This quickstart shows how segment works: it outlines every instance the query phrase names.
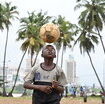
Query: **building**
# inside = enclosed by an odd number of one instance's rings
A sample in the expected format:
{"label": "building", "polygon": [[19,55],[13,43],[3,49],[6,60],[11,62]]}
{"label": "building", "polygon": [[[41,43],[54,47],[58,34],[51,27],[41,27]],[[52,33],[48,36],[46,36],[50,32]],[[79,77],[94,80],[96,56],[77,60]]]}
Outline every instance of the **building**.
{"label": "building", "polygon": [[[11,66],[7,67],[6,65],[5,70],[5,81],[6,83],[7,81],[6,86],[11,87],[15,84],[14,83],[17,73],[17,69],[18,71],[17,67],[9,67]],[[24,80],[23,81],[24,75],[24,69],[22,68],[20,68],[20,71],[19,71],[16,85],[23,84]],[[0,79],[3,79],[3,69],[4,68],[0,67]]]}
{"label": "building", "polygon": [[[0,68],[0,79],[3,80],[3,69],[1,65]],[[7,65],[5,68],[5,80],[7,75],[6,69],[7,70],[8,69]]]}
{"label": "building", "polygon": [[66,61],[66,68],[65,73],[68,83],[75,84],[76,82],[76,63],[74,59],[71,55],[69,55],[69,59],[67,60]]}

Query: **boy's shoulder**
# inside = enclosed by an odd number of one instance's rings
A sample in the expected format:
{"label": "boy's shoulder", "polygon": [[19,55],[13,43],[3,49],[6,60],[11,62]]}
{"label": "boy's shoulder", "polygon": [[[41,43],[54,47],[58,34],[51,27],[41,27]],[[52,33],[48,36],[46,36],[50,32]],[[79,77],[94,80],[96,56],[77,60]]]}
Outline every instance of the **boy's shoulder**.
{"label": "boy's shoulder", "polygon": [[40,64],[38,64],[32,67],[32,71],[36,71],[40,66]]}
{"label": "boy's shoulder", "polygon": [[56,70],[59,76],[61,73],[64,73],[62,68],[60,66],[56,66]]}
{"label": "boy's shoulder", "polygon": [[63,70],[60,66],[56,65],[56,70],[59,71],[63,71]]}

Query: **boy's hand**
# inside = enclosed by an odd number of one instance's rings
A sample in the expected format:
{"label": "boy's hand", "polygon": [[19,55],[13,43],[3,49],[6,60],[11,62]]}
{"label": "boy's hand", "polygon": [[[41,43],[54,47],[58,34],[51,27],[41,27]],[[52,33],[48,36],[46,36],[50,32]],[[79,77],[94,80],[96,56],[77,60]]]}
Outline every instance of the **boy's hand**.
{"label": "boy's hand", "polygon": [[48,94],[52,92],[52,88],[53,87],[49,86],[40,85],[39,90]]}
{"label": "boy's hand", "polygon": [[53,80],[52,83],[52,88],[57,88],[59,84],[58,85],[58,81]]}

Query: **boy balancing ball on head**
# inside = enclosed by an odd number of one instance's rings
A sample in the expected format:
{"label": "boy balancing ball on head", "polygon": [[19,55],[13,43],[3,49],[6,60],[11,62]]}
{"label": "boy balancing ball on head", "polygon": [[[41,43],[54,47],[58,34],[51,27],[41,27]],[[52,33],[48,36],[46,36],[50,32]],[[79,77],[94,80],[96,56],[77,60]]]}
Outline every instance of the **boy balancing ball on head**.
{"label": "boy balancing ball on head", "polygon": [[54,63],[53,64],[53,60],[56,56],[55,48],[51,45],[47,45],[43,48],[42,53],[42,57],[44,58],[44,62],[39,65],[38,65],[35,67],[33,67],[32,71],[25,77],[24,88],[29,89],[33,89],[32,104],[60,104],[61,97],[60,95],[62,94],[64,90],[63,85],[67,84],[67,83],[63,70]]}

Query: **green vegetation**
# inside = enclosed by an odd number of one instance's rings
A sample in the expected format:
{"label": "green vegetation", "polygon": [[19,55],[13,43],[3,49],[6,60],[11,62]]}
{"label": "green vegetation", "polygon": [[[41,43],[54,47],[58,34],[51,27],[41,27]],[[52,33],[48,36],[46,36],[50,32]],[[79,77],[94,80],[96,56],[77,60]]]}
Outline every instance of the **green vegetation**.
{"label": "green vegetation", "polygon": [[22,99],[20,100],[24,99],[23,100],[27,99],[28,101],[28,99],[31,100],[31,96],[18,97],[1,97],[0,95],[0,99]]}

